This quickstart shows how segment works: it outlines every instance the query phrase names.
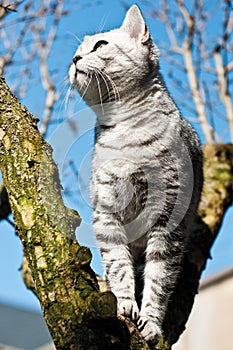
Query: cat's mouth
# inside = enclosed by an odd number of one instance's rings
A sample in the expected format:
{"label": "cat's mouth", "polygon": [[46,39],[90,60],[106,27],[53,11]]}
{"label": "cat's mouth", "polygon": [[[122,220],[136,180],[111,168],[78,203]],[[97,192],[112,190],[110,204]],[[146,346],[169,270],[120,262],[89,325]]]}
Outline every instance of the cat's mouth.
{"label": "cat's mouth", "polygon": [[86,75],[87,74],[84,70],[78,69],[76,67],[76,77],[78,73],[81,74],[85,74]]}

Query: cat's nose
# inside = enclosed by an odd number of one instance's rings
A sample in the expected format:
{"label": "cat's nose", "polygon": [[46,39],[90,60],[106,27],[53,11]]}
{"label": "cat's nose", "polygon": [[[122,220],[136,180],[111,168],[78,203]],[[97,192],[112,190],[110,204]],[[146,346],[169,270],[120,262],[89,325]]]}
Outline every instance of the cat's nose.
{"label": "cat's nose", "polygon": [[81,59],[83,58],[79,55],[77,55],[73,57],[73,63],[75,64]]}

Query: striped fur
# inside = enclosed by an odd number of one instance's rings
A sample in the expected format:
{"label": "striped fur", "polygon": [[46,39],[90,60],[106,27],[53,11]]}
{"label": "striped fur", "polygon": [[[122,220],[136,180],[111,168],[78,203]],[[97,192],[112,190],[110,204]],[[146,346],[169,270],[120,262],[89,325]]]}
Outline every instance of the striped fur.
{"label": "striped fur", "polygon": [[162,331],[161,327],[169,297],[175,285],[190,228],[198,206],[202,184],[202,158],[199,141],[193,129],[181,116],[166,88],[159,72],[158,51],[150,36],[146,25],[139,9],[134,5],[129,10],[121,28],[109,32],[86,37],[76,53],[70,71],[70,80],[97,115],[96,136],[91,187],[93,207],[93,223],[97,241],[101,251],[106,278],[118,300],[118,312],[132,318],[147,341],[158,343]]}

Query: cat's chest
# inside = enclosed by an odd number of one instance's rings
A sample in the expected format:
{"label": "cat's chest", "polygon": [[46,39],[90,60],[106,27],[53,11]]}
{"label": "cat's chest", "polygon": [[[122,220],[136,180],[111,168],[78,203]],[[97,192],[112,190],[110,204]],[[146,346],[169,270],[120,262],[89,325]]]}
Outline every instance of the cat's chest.
{"label": "cat's chest", "polygon": [[[177,129],[173,128],[172,130],[164,129],[162,130],[158,125],[142,120],[142,123],[122,124],[108,129],[100,133],[96,139],[94,151],[93,164],[94,169],[106,163],[110,167],[117,163],[122,164],[124,163],[124,171],[132,172],[138,167],[142,167],[147,169],[160,167],[163,160],[163,156],[165,149],[169,154],[173,154],[176,148],[176,144],[180,142]],[[179,157],[175,160],[179,162]]]}
{"label": "cat's chest", "polygon": [[109,130],[100,133],[96,139],[94,154],[95,159],[101,161],[101,159],[130,159],[137,162],[140,160],[151,158],[155,158],[156,150],[156,143],[160,142],[156,134],[156,130],[150,129],[145,127],[132,124],[133,125],[127,126],[116,126]]}

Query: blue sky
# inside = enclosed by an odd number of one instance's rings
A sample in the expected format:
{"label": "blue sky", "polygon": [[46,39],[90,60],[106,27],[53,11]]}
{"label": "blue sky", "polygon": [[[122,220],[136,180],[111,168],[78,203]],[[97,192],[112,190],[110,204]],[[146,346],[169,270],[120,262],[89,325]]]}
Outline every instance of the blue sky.
{"label": "blue sky", "polygon": [[[71,184],[75,184],[74,193],[79,193],[78,197],[65,196],[67,206],[77,208],[83,218],[82,224],[77,233],[78,240],[91,248],[94,256],[92,263],[93,268],[100,274],[102,270],[91,225],[91,209],[88,194],[88,179],[90,175],[90,164],[93,145],[93,134],[94,116],[77,97],[77,115],[73,116],[65,115],[66,111],[62,109],[63,101],[59,101],[58,114],[66,117],[73,118],[78,125],[79,137],[72,135],[66,122],[53,128],[48,138],[54,149],[54,156],[60,168],[63,186],[68,188]],[[125,10],[120,1],[115,0],[111,1],[104,0],[93,6],[80,9],[74,4],[71,14],[63,20],[59,29],[60,40],[55,45],[50,58],[55,67],[59,67],[59,79],[57,83],[62,88],[69,66],[78,43],[72,33],[76,35],[81,39],[85,34],[90,34],[102,29],[106,31],[120,25],[125,14]],[[35,296],[24,286],[19,269],[21,265],[23,254],[20,241],[16,236],[13,228],[6,222],[0,222],[0,302],[7,303],[35,310],[40,309]],[[228,267],[233,266],[233,231],[232,226],[233,208],[229,208],[220,233],[212,249],[212,258],[209,262],[203,276],[207,277]],[[43,114],[43,105],[39,89],[36,84],[22,102],[34,113],[39,116]],[[147,22],[154,38],[158,44],[166,39],[163,27],[153,19],[147,17]],[[61,171],[68,160],[74,158],[81,175],[77,180],[75,173],[67,177],[66,171]],[[166,61],[161,56],[161,68],[169,88],[178,104],[178,97],[170,85],[167,76],[169,69]],[[132,4],[136,1],[127,1],[128,4]],[[149,8],[141,7],[146,12]],[[87,1],[81,1],[78,3],[87,3]],[[9,77],[8,84],[12,83]],[[200,134],[201,130],[197,128]]]}

